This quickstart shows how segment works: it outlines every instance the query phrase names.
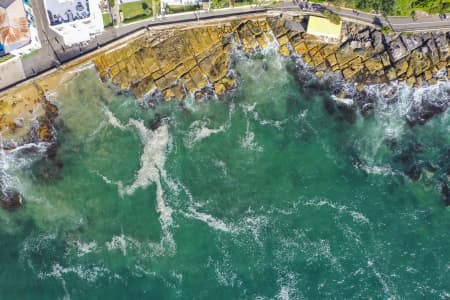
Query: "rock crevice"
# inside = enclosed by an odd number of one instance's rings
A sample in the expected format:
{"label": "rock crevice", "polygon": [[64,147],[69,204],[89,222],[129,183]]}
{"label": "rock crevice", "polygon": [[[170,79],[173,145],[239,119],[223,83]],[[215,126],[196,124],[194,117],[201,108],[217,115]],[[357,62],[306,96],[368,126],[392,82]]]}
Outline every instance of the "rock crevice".
{"label": "rock crevice", "polygon": [[129,91],[138,98],[157,92],[162,94],[165,100],[183,99],[189,94],[201,97],[206,93],[205,88],[211,88],[218,96],[235,87],[235,79],[229,74],[231,51],[236,47],[250,54],[265,48],[272,42],[276,42],[280,54],[284,56],[298,55],[320,76],[327,72],[339,73],[347,81],[366,83],[380,83],[398,80],[417,87],[427,84],[433,84],[440,80],[448,79],[448,69],[450,65],[449,49],[450,33],[407,34],[387,35],[372,27],[344,22],[341,42],[337,44],[329,44],[318,38],[305,33],[307,21],[305,17],[295,16],[286,17],[268,16],[257,20],[233,21],[223,24],[177,30],[171,30],[154,33],[150,32],[127,45],[99,56],[94,61],[102,80],[110,80],[121,89]]}

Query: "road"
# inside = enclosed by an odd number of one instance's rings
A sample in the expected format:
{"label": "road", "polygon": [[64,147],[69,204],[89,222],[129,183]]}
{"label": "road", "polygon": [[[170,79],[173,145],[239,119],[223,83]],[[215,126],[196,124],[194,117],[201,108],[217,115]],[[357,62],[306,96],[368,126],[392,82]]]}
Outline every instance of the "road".
{"label": "road", "polygon": [[339,9],[331,9],[343,17],[373,23],[375,18],[379,19],[383,25],[389,25],[395,32],[416,31],[424,31],[442,29],[446,28],[450,30],[450,19],[440,19],[437,15],[425,17],[420,17],[414,20],[410,17],[386,17],[386,18],[381,15],[372,14],[358,11],[357,13],[350,9],[341,8]]}
{"label": "road", "polygon": [[[292,2],[280,2],[277,6],[241,7],[223,9],[219,9],[207,12],[201,11],[165,16],[150,20],[142,21],[117,27],[108,27],[102,34],[98,35],[87,43],[68,47],[60,40],[61,38],[49,28],[46,11],[42,0],[30,0],[32,5],[42,46],[41,50],[36,54],[27,58],[22,58],[22,62],[24,67],[24,72],[27,78],[31,78],[54,67],[92,51],[109,43],[117,40],[127,35],[146,28],[150,29],[156,26],[188,22],[192,22],[210,19],[262,13],[269,11],[291,11],[302,12],[299,7],[292,4]],[[380,15],[372,14],[364,12],[356,12],[350,9],[329,7],[332,10],[343,17],[382,26],[389,25],[395,32],[406,31],[424,31],[428,30],[450,28],[450,19],[442,20],[436,16],[424,17],[420,18],[415,21],[408,17],[384,17]],[[311,12],[303,11],[306,15]]]}
{"label": "road", "polygon": [[[344,8],[337,8],[333,6],[324,6],[342,17],[382,26],[390,26],[394,32],[408,32],[421,31],[440,30],[445,29],[450,30],[450,16],[446,19],[442,19],[436,15],[424,17],[418,17],[415,21],[410,17],[392,17],[394,16],[385,17],[380,14],[375,14]],[[299,7],[291,4],[293,2],[283,2],[279,5],[272,8],[279,8],[292,11],[300,11]]]}

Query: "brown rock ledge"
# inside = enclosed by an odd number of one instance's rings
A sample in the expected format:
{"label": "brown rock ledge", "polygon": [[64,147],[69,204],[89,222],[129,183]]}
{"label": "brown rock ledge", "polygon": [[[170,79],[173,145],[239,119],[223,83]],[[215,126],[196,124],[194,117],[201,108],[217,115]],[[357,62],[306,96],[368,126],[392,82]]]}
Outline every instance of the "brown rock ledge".
{"label": "brown rock ledge", "polygon": [[[319,77],[325,72],[339,72],[345,80],[360,83],[379,83],[397,80],[416,86],[447,79],[450,64],[449,49],[450,33],[385,35],[375,28],[351,23],[344,23],[341,42],[337,44],[330,44],[303,32],[307,20],[300,16],[267,16],[262,18],[242,21],[234,21],[208,26],[164,31],[155,33],[149,32],[124,47],[100,55],[93,60],[103,81],[110,80],[122,90],[128,90],[139,99],[156,91],[161,92],[165,100],[184,99],[187,94],[198,95],[207,86],[212,86],[215,93],[221,95],[235,87],[234,79],[230,75],[230,56],[235,46],[248,54],[265,48],[275,39],[279,47],[279,53],[284,56],[300,55],[306,63],[313,67]],[[440,70],[442,76],[436,76]]]}

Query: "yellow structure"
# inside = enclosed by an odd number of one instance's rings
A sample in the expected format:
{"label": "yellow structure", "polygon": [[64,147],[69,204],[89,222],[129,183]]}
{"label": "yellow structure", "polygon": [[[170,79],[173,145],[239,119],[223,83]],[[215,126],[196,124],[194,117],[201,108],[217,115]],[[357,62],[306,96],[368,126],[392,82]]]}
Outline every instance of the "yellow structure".
{"label": "yellow structure", "polygon": [[342,21],[338,24],[332,23],[329,19],[315,16],[310,16],[308,22],[307,33],[313,35],[329,38],[334,39],[339,39],[342,25]]}

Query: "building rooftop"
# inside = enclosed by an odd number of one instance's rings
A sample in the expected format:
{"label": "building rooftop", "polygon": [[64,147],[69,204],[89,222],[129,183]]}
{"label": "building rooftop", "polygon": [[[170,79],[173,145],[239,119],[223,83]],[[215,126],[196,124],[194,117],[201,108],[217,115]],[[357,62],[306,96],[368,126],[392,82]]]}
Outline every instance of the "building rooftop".
{"label": "building rooftop", "polygon": [[339,39],[341,31],[342,23],[336,24],[332,23],[329,19],[315,16],[310,16],[308,22],[307,33],[313,35],[329,38],[335,39]]}
{"label": "building rooftop", "polygon": [[44,0],[44,4],[47,11],[48,19],[51,29],[63,38],[64,44],[70,46],[79,43],[85,42],[91,39],[93,35],[100,33],[104,29],[102,14],[100,8],[99,0]]}
{"label": "building rooftop", "polygon": [[69,23],[78,20],[86,19],[90,17],[90,10],[89,1],[85,0],[45,0],[48,15],[51,26],[53,26],[65,23]]}
{"label": "building rooftop", "polygon": [[21,0],[0,0],[0,55],[7,53],[15,49],[22,47],[30,42],[31,37],[24,6]]}
{"label": "building rooftop", "polygon": [[16,0],[0,0],[0,7],[5,8],[5,9],[11,5],[11,3],[12,3]]}

